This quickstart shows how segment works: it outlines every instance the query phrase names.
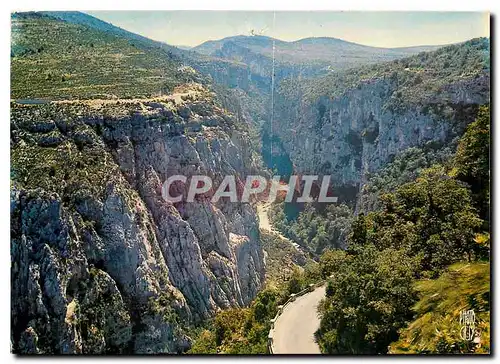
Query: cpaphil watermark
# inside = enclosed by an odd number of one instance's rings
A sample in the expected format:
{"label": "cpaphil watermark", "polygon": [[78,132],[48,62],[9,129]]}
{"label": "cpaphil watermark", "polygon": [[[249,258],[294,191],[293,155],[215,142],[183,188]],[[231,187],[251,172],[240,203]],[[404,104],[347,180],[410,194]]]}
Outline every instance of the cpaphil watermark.
{"label": "cpaphil watermark", "polygon": [[248,202],[253,198],[273,203],[279,195],[284,195],[284,202],[292,202],[295,195],[297,202],[301,203],[305,202],[336,203],[338,199],[336,196],[331,196],[330,180],[332,176],[326,175],[321,177],[317,175],[292,175],[287,183],[282,182],[280,176],[275,176],[270,179],[257,175],[246,176],[245,182],[232,175],[226,175],[216,186],[211,177],[204,175],[195,175],[188,177],[181,175],[174,175],[167,178],[162,187],[162,195],[165,200],[174,203],[183,202],[193,202],[201,197],[210,199],[214,203],[218,202],[222,197],[232,202]]}
{"label": "cpaphil watermark", "polygon": [[460,314],[460,327],[461,325],[460,333],[461,340],[479,343],[480,341],[480,332],[476,328],[476,319],[474,310],[462,310]]}

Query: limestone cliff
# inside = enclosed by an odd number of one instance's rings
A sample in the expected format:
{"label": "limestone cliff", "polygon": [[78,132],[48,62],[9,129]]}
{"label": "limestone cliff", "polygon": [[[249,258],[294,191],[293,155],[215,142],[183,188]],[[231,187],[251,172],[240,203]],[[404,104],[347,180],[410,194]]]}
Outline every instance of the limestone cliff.
{"label": "limestone cliff", "polygon": [[216,205],[204,200],[174,205],[162,199],[161,186],[168,175],[209,174],[219,179],[227,173],[243,180],[247,174],[255,172],[245,128],[239,128],[232,116],[219,106],[212,92],[200,85],[192,84],[178,88],[173,95],[153,99],[65,101],[36,105],[12,105],[12,186],[11,190],[12,238],[12,288],[13,348],[19,353],[149,353],[182,351],[189,347],[189,340],[181,330],[197,320],[210,317],[219,309],[242,306],[250,302],[261,287],[264,277],[263,256],[255,212],[250,205],[229,203],[220,200]]}

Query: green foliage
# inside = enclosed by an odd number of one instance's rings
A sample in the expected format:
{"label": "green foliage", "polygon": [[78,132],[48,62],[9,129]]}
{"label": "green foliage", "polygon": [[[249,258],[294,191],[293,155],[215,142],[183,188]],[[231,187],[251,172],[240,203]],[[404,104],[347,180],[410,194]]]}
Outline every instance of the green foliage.
{"label": "green foliage", "polygon": [[304,268],[303,274],[304,278],[304,283],[307,285],[311,283],[317,283],[323,279],[323,275],[321,267],[321,265],[316,263],[317,262],[312,261],[311,263],[307,264]]}
{"label": "green foliage", "polygon": [[359,248],[356,254],[347,256],[336,268],[327,288],[328,294],[320,305],[321,324],[317,334],[317,339],[323,352],[331,354],[375,354],[386,353],[387,345],[397,338],[397,331],[404,326],[411,317],[411,313],[409,309],[414,303],[414,295],[411,285],[414,275],[415,265],[412,258],[408,257],[403,251],[389,249],[379,252],[376,247],[370,244]]}
{"label": "green foliage", "polygon": [[[476,206],[481,207],[489,193],[489,110],[482,107],[476,120],[461,139],[455,157],[446,157],[448,163],[424,169],[430,161],[416,149],[397,159],[373,180],[369,188],[379,185],[375,192],[379,195],[378,209],[365,214],[360,213],[352,223],[347,255],[340,258],[327,251],[320,261],[328,272],[333,271],[333,277],[328,284],[326,297],[320,306],[321,326],[317,333],[318,341],[323,352],[344,354],[387,353],[389,342],[399,340],[390,348],[390,353],[489,353],[489,264],[484,262],[489,256],[489,233],[483,230],[485,226]],[[458,316],[462,309],[474,309],[477,313],[478,326],[481,332],[481,345],[465,342],[459,337]],[[420,301],[415,305],[415,292],[419,293]],[[416,173],[414,181],[404,181]],[[405,173],[403,177],[397,177],[398,170]],[[416,313],[416,320],[407,325]]]}
{"label": "green foliage", "polygon": [[351,242],[355,244],[364,245],[366,244],[367,236],[367,226],[365,217],[364,213],[361,212],[361,213],[357,215],[352,224],[352,228],[350,238]]}
{"label": "green foliage", "polygon": [[41,188],[47,191],[53,191],[68,198],[77,194],[89,194],[100,196],[104,190],[104,182],[112,178],[113,172],[117,172],[116,165],[111,163],[112,159],[102,147],[96,146],[88,148],[83,151],[78,150],[75,144],[67,142],[55,148],[41,148],[37,146],[26,146],[12,149],[12,163],[11,167],[14,179],[26,186],[34,188]]}
{"label": "green foliage", "polygon": [[214,324],[215,332],[215,338],[217,346],[223,345],[227,339],[231,340],[233,339],[233,335],[237,335],[241,336],[243,328],[241,325],[241,323],[246,321],[249,317],[249,313],[247,309],[230,309],[222,312],[216,316]]}
{"label": "green foliage", "polygon": [[444,145],[433,143],[428,143],[422,146],[409,148],[395,156],[393,161],[384,166],[382,169],[373,174],[368,174],[368,179],[360,192],[361,210],[365,212],[375,210],[381,207],[379,198],[383,193],[393,192],[398,186],[416,179],[424,169],[428,168],[435,164],[439,164],[448,165],[453,158],[458,140],[454,140]]}
{"label": "green foliage", "polygon": [[226,310],[218,313],[213,321],[213,325],[208,329],[202,330],[198,336],[194,338],[194,344],[188,353],[193,354],[222,353],[221,354],[267,354],[267,339],[270,328],[270,320],[275,317],[278,305],[285,301],[286,297],[280,291],[273,289],[265,289],[259,293],[249,308],[238,308]]}
{"label": "green foliage", "polygon": [[490,173],[489,157],[490,149],[490,113],[489,106],[487,105],[480,108],[476,121],[470,124],[465,133],[460,140],[453,163],[452,175],[470,185],[474,197],[481,212],[482,217],[489,220],[490,197],[489,195]]}
{"label": "green foliage", "polygon": [[345,244],[352,218],[352,211],[347,205],[343,204],[338,205],[334,204],[328,205],[325,210],[320,210],[309,203],[299,215],[297,219],[289,221],[284,214],[282,205],[275,205],[271,217],[275,226],[286,236],[300,245],[308,248],[317,254],[321,254],[324,250],[341,248]]}
{"label": "green foliage", "polygon": [[304,280],[302,275],[298,269],[295,269],[292,275],[288,281],[287,284],[287,290],[286,290],[288,295],[293,294],[295,294],[301,291],[304,287]]}
{"label": "green foliage", "polygon": [[124,354],[129,352],[127,346],[132,334],[131,323],[131,319],[122,298],[112,286],[110,285],[106,274],[98,269],[92,268],[90,271],[90,279],[86,281],[80,281],[79,286],[70,292],[76,296],[67,307],[66,320],[72,321],[71,323],[77,327],[81,333],[82,347],[84,354],[96,354],[103,353],[103,342],[106,344],[104,349],[107,354]]}
{"label": "green foliage", "polygon": [[332,282],[328,280],[327,285],[325,292],[326,297],[328,298],[332,297],[335,293],[335,288]]}
{"label": "green foliage", "polygon": [[[368,214],[366,218],[358,217],[357,227],[352,236],[353,241],[361,243],[365,240],[367,244],[372,244],[381,250],[389,248],[404,249],[411,254],[420,258],[419,266],[422,273],[426,271],[435,276],[447,265],[465,258],[469,259],[480,254],[481,248],[473,239],[480,229],[482,221],[477,215],[477,211],[473,206],[469,190],[463,184],[445,174],[443,168],[436,167],[424,171],[416,181],[402,185],[392,194],[386,194],[381,197],[382,209]],[[365,228],[367,234],[362,237]]]}
{"label": "green foliage", "polygon": [[[413,309],[416,315],[415,320],[407,327],[401,330],[399,340],[392,344],[390,352],[397,354],[413,354],[436,353],[444,354],[473,353],[490,353],[490,263],[458,263],[449,267],[445,273],[435,280],[418,280],[414,285],[418,293],[419,299]],[[460,314],[461,310],[474,310],[476,318],[476,328],[480,333],[481,340],[480,345],[463,340],[460,336]]]}
{"label": "green foliage", "polygon": [[166,322],[170,322],[177,325],[180,323],[179,315],[172,306],[172,302],[174,302],[175,298],[171,292],[165,291],[167,292],[161,292],[157,297],[152,297],[148,300],[147,309],[151,315],[158,315],[162,317]]}
{"label": "green foliage", "polygon": [[321,274],[321,278],[324,279],[328,278],[333,272],[337,271],[342,264],[343,264],[346,259],[346,252],[342,250],[327,250],[321,255],[319,263],[319,267]]}
{"label": "green foliage", "polygon": [[278,302],[282,300],[284,297],[275,290],[264,290],[258,294],[251,307],[253,314],[254,320],[261,323],[265,323],[270,318],[274,317],[277,311]]}
{"label": "green foliage", "polygon": [[190,350],[189,351],[190,354],[217,354],[217,346],[216,342],[215,333],[212,331],[206,329],[201,331],[194,341]]}

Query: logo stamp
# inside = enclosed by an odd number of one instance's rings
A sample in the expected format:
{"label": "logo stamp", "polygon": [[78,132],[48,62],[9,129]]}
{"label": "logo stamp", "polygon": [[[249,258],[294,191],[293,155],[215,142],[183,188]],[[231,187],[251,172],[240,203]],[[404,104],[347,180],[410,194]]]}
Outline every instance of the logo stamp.
{"label": "logo stamp", "polygon": [[475,314],[474,310],[462,310],[460,314],[460,327],[461,325],[460,334],[462,340],[467,341],[473,341],[476,335]]}

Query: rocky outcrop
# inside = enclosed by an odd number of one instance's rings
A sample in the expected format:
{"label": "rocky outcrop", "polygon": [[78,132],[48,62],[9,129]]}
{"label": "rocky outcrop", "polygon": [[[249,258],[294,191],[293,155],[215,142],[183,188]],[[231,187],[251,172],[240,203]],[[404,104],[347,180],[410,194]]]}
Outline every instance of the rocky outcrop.
{"label": "rocky outcrop", "polygon": [[[152,349],[156,352],[170,352],[178,349],[167,340],[158,343],[156,338],[147,338],[148,332],[152,334],[163,326],[171,333],[175,324],[158,316],[153,321],[147,307],[160,295],[170,294],[174,298],[169,301],[169,306],[189,318],[190,312],[183,297],[167,280],[168,270],[155,238],[138,219],[145,219],[144,224],[148,223],[148,215],[137,216],[127,204],[123,195],[118,192],[116,186],[110,184],[101,208],[91,221],[64,205],[60,196],[39,190],[17,191],[13,194],[12,287],[12,310],[14,342],[18,344],[17,350],[24,353],[129,353],[131,343],[144,351]],[[156,325],[141,329],[141,335],[132,335],[140,323],[151,319]],[[101,226],[92,226],[93,222]]]}
{"label": "rocky outcrop", "polygon": [[[219,181],[226,175],[237,176],[240,181],[244,179],[247,173],[254,171],[249,144],[239,132],[229,127],[230,120],[221,110],[213,109],[203,101],[186,104],[179,109],[187,126],[187,133],[173,134],[169,124],[162,126],[157,123],[145,120],[139,116],[130,120],[124,119],[107,125],[103,130],[103,138],[107,144],[116,146],[112,151],[122,172],[144,200],[158,228],[158,236],[170,269],[170,278],[187,298],[189,302],[202,317],[206,317],[217,308],[226,308],[249,303],[256,294],[260,284],[255,285],[255,279],[260,282],[263,277],[262,256],[257,229],[257,223],[253,210],[247,205],[220,202],[214,205],[207,201],[181,202],[173,209],[161,198],[161,183],[169,176],[177,174],[189,177],[193,175],[208,175]],[[248,237],[243,248],[231,245],[229,236],[232,232]],[[164,113],[173,118],[162,105],[155,105],[156,109],[150,113]],[[248,264],[252,265],[252,273],[245,268]],[[188,195],[185,185],[184,196]]]}
{"label": "rocky outcrop", "polygon": [[[413,107],[402,113],[396,113],[383,107],[391,93],[391,83],[384,80],[374,80],[364,84],[361,88],[348,91],[339,98],[323,98],[313,103],[302,103],[291,110],[287,107],[282,109],[279,121],[279,126],[274,129],[285,145],[296,168],[305,173],[331,173],[337,184],[358,184],[366,172],[373,172],[404,149],[430,141],[443,142],[452,134],[457,135],[465,125],[458,125],[461,111],[468,106],[487,102],[488,94],[478,93],[473,84],[466,85],[457,85],[462,91],[450,87],[449,102],[446,106],[447,116],[435,114],[430,110],[426,111],[421,107]],[[489,82],[486,78],[474,82],[481,84]]]}
{"label": "rocky outcrop", "polygon": [[[233,117],[219,107],[212,94],[201,86],[192,85],[171,96],[155,100],[90,101],[78,103],[55,103],[31,107],[13,105],[13,186],[11,191],[12,241],[12,339],[15,351],[22,353],[143,353],[180,352],[189,348],[190,340],[181,329],[198,320],[208,318],[220,309],[247,305],[255,296],[264,280],[264,263],[255,213],[251,205],[231,203],[221,200],[215,204],[203,199],[190,203],[173,204],[164,200],[161,194],[162,182],[170,175],[208,174],[219,180],[226,174],[235,175],[240,183],[256,169],[245,130],[236,125]],[[51,146],[38,142],[49,133],[55,133],[61,142]]]}

